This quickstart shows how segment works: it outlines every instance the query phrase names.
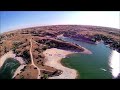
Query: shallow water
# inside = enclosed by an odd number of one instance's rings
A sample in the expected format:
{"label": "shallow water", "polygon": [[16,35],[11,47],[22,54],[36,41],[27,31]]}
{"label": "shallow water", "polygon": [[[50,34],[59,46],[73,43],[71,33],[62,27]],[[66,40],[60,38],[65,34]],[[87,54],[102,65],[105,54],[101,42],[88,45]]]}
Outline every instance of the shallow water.
{"label": "shallow water", "polygon": [[63,64],[68,67],[76,69],[80,75],[80,77],[78,78],[85,79],[109,79],[116,78],[120,72],[120,53],[116,52],[118,51],[112,50],[107,46],[102,43],[102,42],[96,45],[87,43],[85,42],[76,41],[72,39],[68,38],[60,38],[62,39],[69,42],[73,42],[77,44],[90,50],[93,54],[90,55],[77,53],[78,54],[74,54],[70,56],[68,57],[70,58],[64,58],[62,61]]}
{"label": "shallow water", "polygon": [[20,65],[20,63],[16,60],[12,58],[8,58],[4,63],[3,65],[0,69],[0,79],[12,79],[12,75],[13,76],[15,71]]}

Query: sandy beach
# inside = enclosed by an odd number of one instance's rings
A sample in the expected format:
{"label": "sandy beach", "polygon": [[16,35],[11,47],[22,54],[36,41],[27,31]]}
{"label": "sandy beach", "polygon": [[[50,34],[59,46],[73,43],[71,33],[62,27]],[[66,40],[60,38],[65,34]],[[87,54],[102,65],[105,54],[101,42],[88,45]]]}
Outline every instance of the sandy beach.
{"label": "sandy beach", "polygon": [[[75,79],[78,75],[76,70],[74,69],[69,68],[65,67],[60,63],[61,59],[66,57],[67,55],[75,53],[75,52],[68,51],[55,48],[50,48],[52,49],[48,49],[42,53],[45,55],[46,62],[45,60],[45,65],[47,65],[53,67],[57,69],[59,69],[63,71],[61,75],[52,77],[49,77],[49,79]],[[85,49],[85,51],[81,53],[90,54],[92,53],[89,51],[89,50]]]}

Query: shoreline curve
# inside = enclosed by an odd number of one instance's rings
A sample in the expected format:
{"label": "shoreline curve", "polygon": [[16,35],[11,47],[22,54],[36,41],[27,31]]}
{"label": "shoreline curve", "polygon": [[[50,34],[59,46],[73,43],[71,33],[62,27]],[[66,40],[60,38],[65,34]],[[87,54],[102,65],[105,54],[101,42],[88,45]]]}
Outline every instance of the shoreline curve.
{"label": "shoreline curve", "polygon": [[[67,55],[74,54],[74,53],[78,53],[78,52],[69,51],[55,48],[50,48],[52,49],[48,49],[43,52],[43,53],[45,56],[45,65],[56,68],[57,69],[61,70],[64,72],[58,76],[49,77],[48,79],[76,79],[78,77],[78,73],[77,70],[63,66],[61,62],[62,59],[67,57]],[[92,54],[91,51],[88,50],[84,48],[86,50],[82,52],[79,53],[81,53],[88,54]]]}

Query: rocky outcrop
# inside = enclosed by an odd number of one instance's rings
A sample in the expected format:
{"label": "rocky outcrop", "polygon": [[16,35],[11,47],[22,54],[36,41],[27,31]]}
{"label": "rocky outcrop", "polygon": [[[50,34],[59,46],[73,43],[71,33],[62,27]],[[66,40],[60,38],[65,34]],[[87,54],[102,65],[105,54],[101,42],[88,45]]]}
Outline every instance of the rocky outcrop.
{"label": "rocky outcrop", "polygon": [[94,41],[100,41],[100,40],[104,41],[104,44],[109,45],[111,49],[116,49],[120,54],[120,41],[118,41],[112,40],[114,39],[100,34],[96,34],[98,35],[94,35],[93,38],[94,39],[96,40]]}

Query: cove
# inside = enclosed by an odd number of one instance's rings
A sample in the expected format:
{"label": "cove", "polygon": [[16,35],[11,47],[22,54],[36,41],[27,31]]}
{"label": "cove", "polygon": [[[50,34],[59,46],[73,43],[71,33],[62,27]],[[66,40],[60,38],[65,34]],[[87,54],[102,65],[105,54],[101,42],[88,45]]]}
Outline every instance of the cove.
{"label": "cove", "polygon": [[75,69],[78,71],[79,77],[77,78],[82,79],[112,79],[117,78],[120,72],[120,53],[119,53],[116,51],[111,49],[102,42],[100,42],[100,43],[96,45],[87,43],[86,42],[76,41],[71,38],[65,37],[60,37],[60,39],[77,44],[90,50],[93,53],[90,55],[78,53],[76,55],[76,53],[69,56],[69,58],[65,58],[61,61],[64,66]]}

